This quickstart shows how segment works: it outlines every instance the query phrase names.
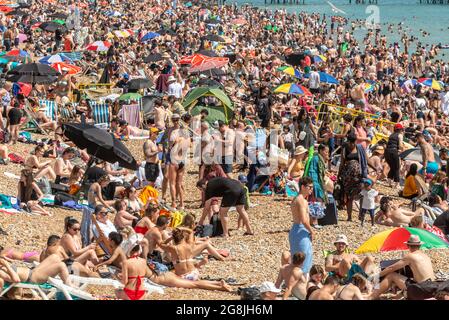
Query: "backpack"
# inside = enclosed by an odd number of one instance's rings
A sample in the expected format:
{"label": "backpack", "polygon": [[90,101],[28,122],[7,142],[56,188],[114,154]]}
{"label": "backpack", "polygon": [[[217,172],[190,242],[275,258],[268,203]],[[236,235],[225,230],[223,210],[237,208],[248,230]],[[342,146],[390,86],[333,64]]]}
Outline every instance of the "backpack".
{"label": "backpack", "polygon": [[64,202],[73,201],[76,203],[77,201],[75,197],[67,193],[63,192],[58,192],[55,194],[54,203],[54,204],[58,206],[62,206]]}
{"label": "backpack", "polygon": [[223,230],[221,222],[218,213],[215,213],[210,220],[210,224],[212,225],[212,237],[214,237],[219,236],[223,234]]}
{"label": "backpack", "polygon": [[422,300],[432,298],[439,292],[444,291],[449,291],[449,281],[444,281],[440,282],[434,281],[426,281],[421,283],[406,283],[407,287],[407,300]]}

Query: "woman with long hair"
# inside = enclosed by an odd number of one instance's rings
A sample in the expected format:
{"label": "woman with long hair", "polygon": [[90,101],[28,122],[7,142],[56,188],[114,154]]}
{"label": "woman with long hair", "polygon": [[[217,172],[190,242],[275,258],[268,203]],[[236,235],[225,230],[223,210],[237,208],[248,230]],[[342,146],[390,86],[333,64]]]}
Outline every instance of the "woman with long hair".
{"label": "woman with long hair", "polygon": [[35,179],[39,179],[44,176],[48,178],[49,180],[54,181],[56,178],[56,174],[51,166],[52,160],[42,161],[41,160],[45,152],[45,149],[43,145],[39,145],[35,147],[33,154],[32,154],[26,159],[24,164],[27,169],[32,170],[34,175],[35,175]]}
{"label": "woman with long hair", "polygon": [[417,183],[416,178],[417,173],[418,175],[418,167],[416,163],[412,163],[407,173],[405,181],[403,190],[399,193],[400,196],[407,199],[412,199],[421,195],[422,193],[421,189]]}
{"label": "woman with long hair", "polygon": [[35,183],[34,179],[33,174],[30,170],[25,169],[21,171],[21,176],[18,185],[18,195],[17,197],[23,207],[31,212],[37,213],[43,215],[47,215],[51,216],[51,213],[44,209],[40,201],[44,195],[39,186]]}

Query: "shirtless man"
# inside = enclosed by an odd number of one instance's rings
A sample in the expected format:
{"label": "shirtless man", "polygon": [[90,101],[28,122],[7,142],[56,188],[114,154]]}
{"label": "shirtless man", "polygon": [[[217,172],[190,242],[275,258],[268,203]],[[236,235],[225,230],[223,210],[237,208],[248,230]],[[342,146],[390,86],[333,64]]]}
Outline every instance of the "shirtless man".
{"label": "shirtless man", "polygon": [[143,146],[143,150],[145,157],[145,176],[150,185],[153,186],[159,175],[158,153],[162,151],[156,144],[156,141],[159,131],[157,128],[150,128],[150,135],[149,139],[145,142]]}
{"label": "shirtless man", "polygon": [[147,258],[149,254],[155,262],[163,263],[163,252],[159,246],[162,243],[168,239],[164,232],[167,228],[169,224],[169,220],[167,216],[159,216],[156,222],[156,226],[150,229],[145,235],[141,245],[143,249],[142,251],[144,258]]}
{"label": "shirtless man", "polygon": [[416,136],[417,142],[421,149],[422,158],[422,162],[423,168],[421,169],[419,173],[425,175],[426,175],[426,173],[434,174],[438,172],[439,167],[438,163],[435,161],[435,157],[433,148],[425,139],[424,135],[421,133],[417,133]]}
{"label": "shirtless man", "polygon": [[424,210],[421,208],[414,212],[401,208],[390,202],[392,199],[388,197],[383,197],[380,201],[380,211],[376,214],[375,219],[375,223],[383,225],[397,227],[406,226],[410,223],[411,219],[415,216],[424,214]]}
{"label": "shirtless man", "polygon": [[339,282],[337,277],[333,276],[328,276],[330,277],[327,277],[322,288],[314,291],[310,294],[309,299],[310,300],[334,300],[334,295],[337,290],[339,286]]}
{"label": "shirtless man", "polygon": [[[379,278],[384,277],[384,279],[380,282],[379,289],[374,290],[371,296],[371,299],[376,300],[384,293],[394,285],[398,287],[402,290],[406,289],[408,284],[417,283],[421,283],[427,281],[433,281],[435,278],[431,260],[425,253],[420,250],[420,248],[423,243],[418,235],[411,235],[409,239],[406,243],[410,252],[404,256],[401,260],[386,268],[379,273]],[[395,271],[402,270],[405,266],[409,266],[411,268],[413,275],[413,279],[409,279]]]}
{"label": "shirtless man", "polygon": [[292,256],[292,260],[290,264],[283,265],[280,270],[277,280],[275,284],[276,288],[280,288],[280,287],[284,282],[286,287],[285,291],[283,295],[283,299],[285,300],[289,298],[291,294],[297,298],[304,301],[307,293],[306,290],[307,281],[301,269],[303,263],[305,259],[305,254],[301,252],[297,252]]}
{"label": "shirtless man", "polygon": [[154,106],[155,120],[155,124],[156,128],[160,130],[164,130],[165,128],[165,123],[167,115],[167,110],[163,107],[162,102],[163,101],[157,100],[156,99]]}
{"label": "shirtless man", "polygon": [[350,269],[356,268],[357,264],[364,272],[368,274],[373,274],[374,260],[370,255],[361,260],[354,254],[347,252],[348,242],[347,237],[343,234],[337,236],[334,244],[337,249],[327,256],[325,262],[325,271],[330,272],[334,272],[338,276],[342,278],[346,278]]}
{"label": "shirtless man", "polygon": [[308,202],[306,199],[313,193],[313,180],[309,177],[304,177],[299,181],[300,189],[299,195],[292,201],[291,208],[293,219],[293,226],[289,233],[290,252],[291,256],[298,252],[303,252],[305,255],[305,260],[302,267],[302,271],[306,274],[308,274],[312,265],[313,248],[312,247],[313,232],[310,223],[310,219]]}

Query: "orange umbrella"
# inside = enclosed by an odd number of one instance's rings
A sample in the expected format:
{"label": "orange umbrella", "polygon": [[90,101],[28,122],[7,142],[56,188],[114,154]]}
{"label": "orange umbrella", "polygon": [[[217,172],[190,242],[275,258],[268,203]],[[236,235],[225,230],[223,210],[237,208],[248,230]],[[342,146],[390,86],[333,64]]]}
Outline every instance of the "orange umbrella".
{"label": "orange umbrella", "polygon": [[200,63],[208,58],[207,56],[200,54],[194,54],[194,55],[182,57],[180,61],[179,60],[179,64],[187,64],[194,65]]}
{"label": "orange umbrella", "polygon": [[60,72],[61,74],[63,71],[68,73],[69,75],[73,75],[78,73],[82,71],[82,68],[81,68],[77,66],[62,62],[58,62],[51,64],[51,67]]}
{"label": "orange umbrella", "polygon": [[210,70],[215,68],[219,68],[223,67],[228,64],[229,60],[229,58],[223,57],[206,57],[206,59],[201,59],[203,60],[193,63],[191,63],[191,68],[188,70],[191,72],[200,72]]}

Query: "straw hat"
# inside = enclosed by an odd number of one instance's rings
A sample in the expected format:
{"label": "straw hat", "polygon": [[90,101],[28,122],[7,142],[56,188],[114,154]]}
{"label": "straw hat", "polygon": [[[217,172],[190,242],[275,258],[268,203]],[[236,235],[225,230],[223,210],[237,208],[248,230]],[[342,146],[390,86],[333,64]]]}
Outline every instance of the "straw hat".
{"label": "straw hat", "polygon": [[413,246],[419,246],[424,244],[425,243],[421,241],[419,235],[411,235],[408,241],[403,243]]}
{"label": "straw hat", "polygon": [[303,154],[307,152],[308,150],[303,146],[300,146],[296,147],[294,154],[295,156]]}
{"label": "straw hat", "polygon": [[169,53],[168,52],[164,52],[162,55],[162,58],[166,59],[170,59],[171,57]]}
{"label": "straw hat", "polygon": [[341,234],[337,236],[335,242],[334,240],[334,244],[339,243],[343,243],[347,245],[348,245],[348,241],[346,235],[342,234]]}
{"label": "straw hat", "polygon": [[176,78],[175,77],[171,75],[171,77],[170,75],[167,81],[168,82],[176,82]]}

